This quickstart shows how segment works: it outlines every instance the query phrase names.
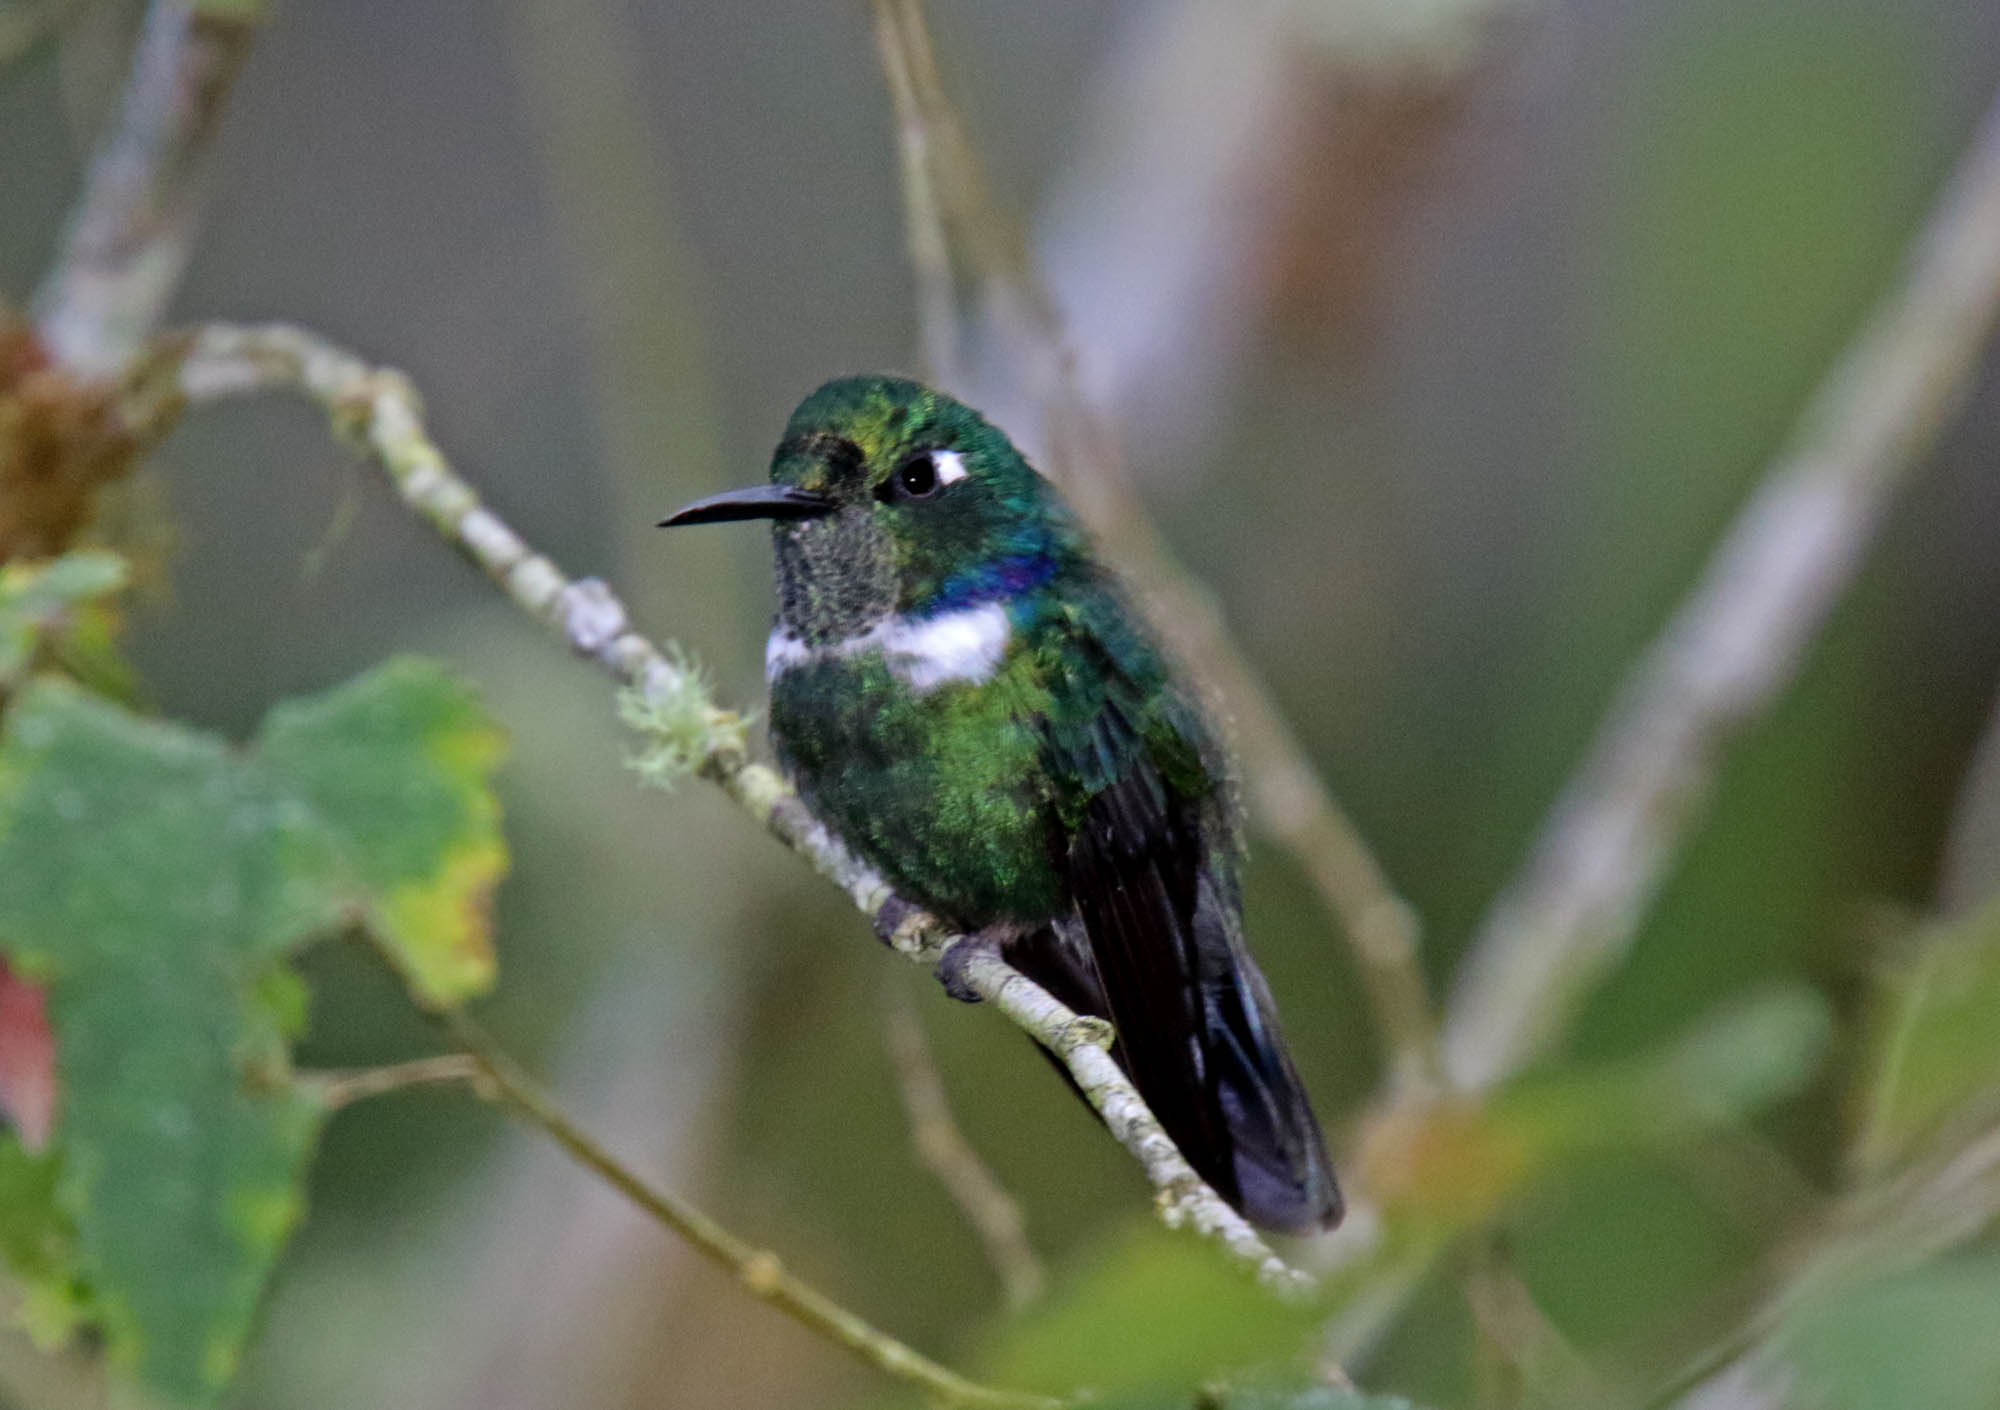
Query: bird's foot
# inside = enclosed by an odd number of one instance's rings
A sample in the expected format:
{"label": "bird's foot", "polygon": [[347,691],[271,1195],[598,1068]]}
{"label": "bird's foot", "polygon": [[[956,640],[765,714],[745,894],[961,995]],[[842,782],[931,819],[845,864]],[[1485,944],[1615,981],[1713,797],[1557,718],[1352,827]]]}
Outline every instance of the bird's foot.
{"label": "bird's foot", "polygon": [[936,965],[935,973],[947,996],[965,1003],[979,1003],[982,997],[971,984],[966,973],[968,965],[978,955],[998,956],[1007,932],[997,927],[968,933],[946,949]]}
{"label": "bird's foot", "polygon": [[881,905],[873,918],[873,927],[877,938],[884,944],[897,949],[900,933],[912,917],[920,912],[921,908],[892,894]]}

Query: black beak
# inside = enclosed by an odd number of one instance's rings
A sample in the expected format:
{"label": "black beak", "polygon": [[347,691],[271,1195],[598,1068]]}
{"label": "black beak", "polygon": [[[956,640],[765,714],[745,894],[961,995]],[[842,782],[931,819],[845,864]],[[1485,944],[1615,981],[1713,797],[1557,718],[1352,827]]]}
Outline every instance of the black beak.
{"label": "black beak", "polygon": [[833,500],[821,494],[786,485],[768,484],[719,493],[688,504],[660,522],[658,527],[674,527],[695,524],[761,519],[792,520],[815,518],[831,512],[836,507]]}

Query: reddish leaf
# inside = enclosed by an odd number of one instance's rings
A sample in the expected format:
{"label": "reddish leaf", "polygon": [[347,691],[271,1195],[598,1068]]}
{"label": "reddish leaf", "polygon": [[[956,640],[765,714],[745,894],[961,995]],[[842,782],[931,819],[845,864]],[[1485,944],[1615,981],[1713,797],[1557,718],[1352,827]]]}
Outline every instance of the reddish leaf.
{"label": "reddish leaf", "polygon": [[47,1143],[54,1121],[56,1098],[55,1049],[47,1018],[43,988],[16,974],[0,957],[0,1111],[14,1127],[24,1148],[38,1153]]}

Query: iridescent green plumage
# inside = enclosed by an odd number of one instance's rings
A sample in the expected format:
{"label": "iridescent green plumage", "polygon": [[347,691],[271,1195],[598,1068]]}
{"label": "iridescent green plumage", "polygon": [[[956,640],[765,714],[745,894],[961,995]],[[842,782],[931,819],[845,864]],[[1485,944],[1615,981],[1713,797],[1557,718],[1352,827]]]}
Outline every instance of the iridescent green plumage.
{"label": "iridescent green plumage", "polygon": [[770,648],[771,728],[782,762],[812,810],[908,898],[977,933],[1073,1008],[1111,1019],[1119,1037],[1114,1053],[1196,1169],[1253,1220],[1282,1229],[1322,1228],[1338,1219],[1341,1205],[1316,1123],[1278,1032],[1274,1004],[1241,940],[1238,835],[1223,752],[1190,692],[1176,679],[1059,497],[998,430],[961,403],[905,380],[862,376],[828,384],[799,406],[773,458],[772,485],[692,505],[668,522],[773,517],[780,609]]}

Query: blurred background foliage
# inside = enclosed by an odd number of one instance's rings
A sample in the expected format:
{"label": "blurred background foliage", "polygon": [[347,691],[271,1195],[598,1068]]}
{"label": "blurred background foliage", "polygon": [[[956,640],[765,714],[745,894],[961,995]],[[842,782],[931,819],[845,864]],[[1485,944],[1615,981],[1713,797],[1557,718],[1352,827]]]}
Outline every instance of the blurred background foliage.
{"label": "blurred background foliage", "polygon": [[[1425,965],[1438,989],[1639,649],[1668,612],[1909,240],[2000,75],[2000,12],[1984,0],[1543,0],[1405,7],[1340,0],[1234,7],[1189,0],[947,0],[932,14],[941,54],[996,187],[1020,213],[1145,495],[1425,924]],[[585,1125],[877,1322],[1003,1384],[1176,1387],[1298,1341],[1301,1329],[1220,1278],[1206,1251],[1152,1230],[1142,1179],[1010,1028],[903,971],[845,904],[706,789],[635,789],[607,697],[354,469],[309,410],[267,401],[190,420],[111,505],[140,580],[125,639],[150,707],[241,739],[277,699],[324,690],[396,651],[438,655],[464,674],[514,739],[500,782],[514,869],[499,896],[493,1028],[552,1077]],[[1248,872],[1250,931],[1337,1149],[1392,1209],[1406,1177],[1415,1230],[1493,1215],[1491,1231],[1427,1268],[1406,1309],[1351,1367],[1365,1386],[1435,1405],[1622,1402],[1743,1321],[1852,1160],[1888,1164],[2000,1085],[2000,920],[1973,907],[1994,881],[2000,768],[1972,769],[2000,666],[2000,378],[1991,362],[1781,706],[1739,750],[1630,957],[1593,998],[1556,1063],[1418,1152],[1359,1135],[1380,1060],[1348,956],[1300,877],[1266,847]],[[619,583],[646,628],[697,650],[727,701],[759,700],[769,553],[756,532],[656,539],[648,525],[688,497],[757,477],[790,405],[831,374],[910,365],[914,325],[889,112],[863,6],[786,0],[751,7],[528,0],[481,6],[280,2],[235,95],[179,316],[298,320],[412,374],[440,441],[501,513],[566,567]],[[890,1398],[835,1351],[750,1301],[536,1139],[449,1090],[361,1103],[331,1122],[236,1399],[260,1406],[833,1405]],[[1978,1246],[1883,1280],[1824,1279],[1758,1324],[1779,1327],[1801,1406],[1996,1406],[2000,1263]],[[0,295],[21,306],[49,256],[138,19],[129,0],[74,0],[0,68]],[[911,988],[966,1135],[1020,1200],[1057,1285],[1041,1306],[1011,1317],[973,1233],[914,1156],[883,1039],[883,987]],[[314,953],[307,1063],[372,1064],[431,1050],[425,1026],[365,955]],[[23,1342],[0,1343],[0,1388],[18,1404],[58,1404]]]}

